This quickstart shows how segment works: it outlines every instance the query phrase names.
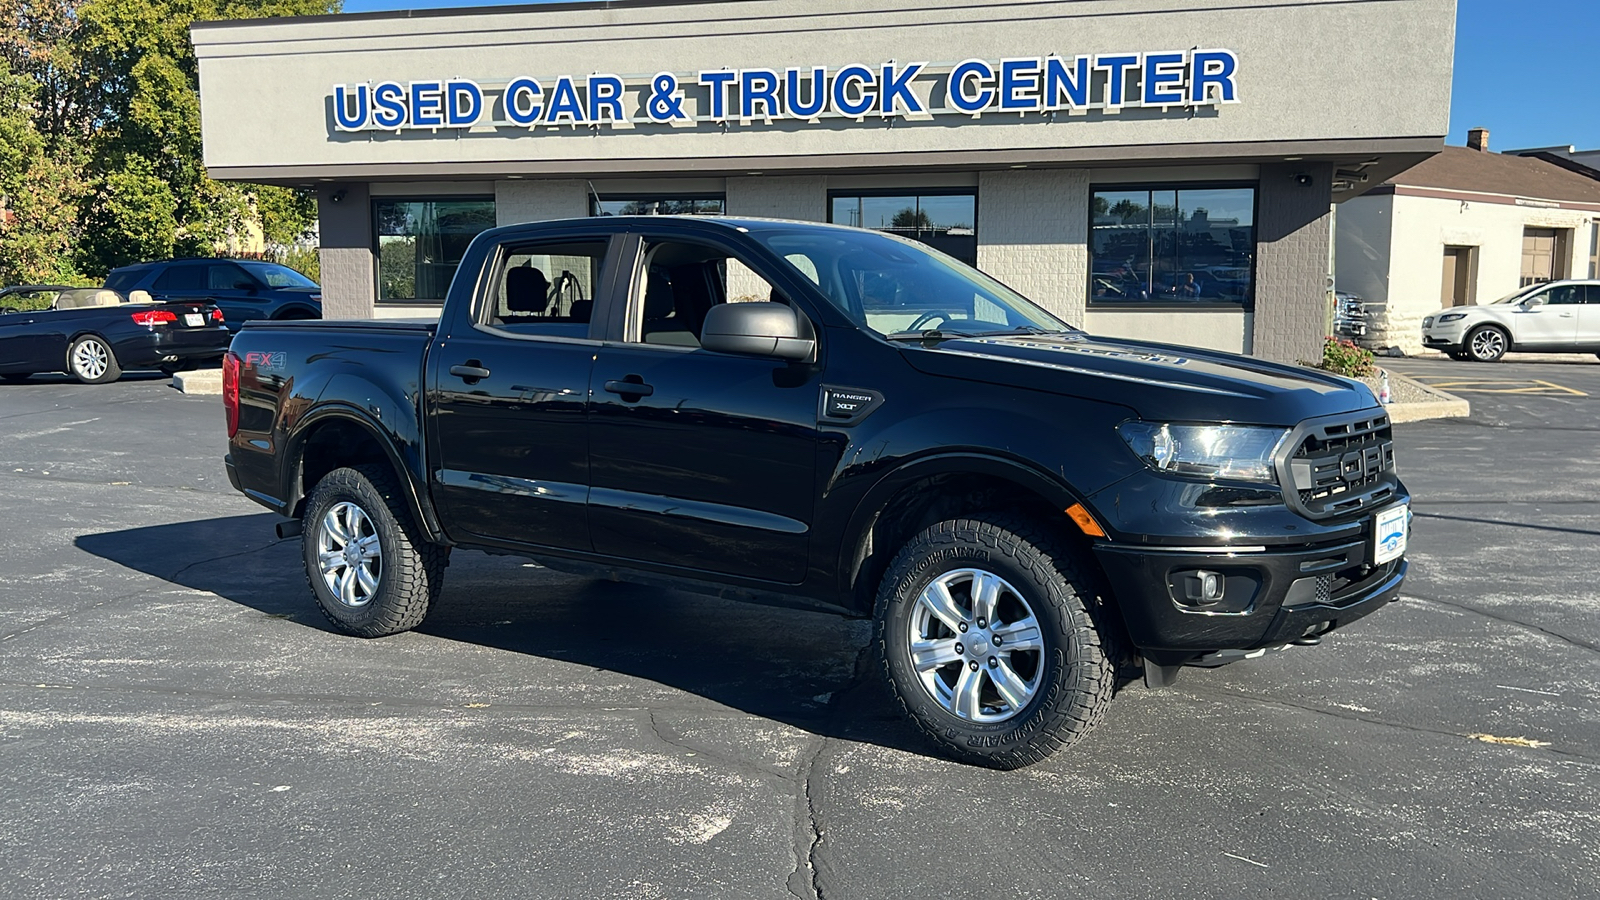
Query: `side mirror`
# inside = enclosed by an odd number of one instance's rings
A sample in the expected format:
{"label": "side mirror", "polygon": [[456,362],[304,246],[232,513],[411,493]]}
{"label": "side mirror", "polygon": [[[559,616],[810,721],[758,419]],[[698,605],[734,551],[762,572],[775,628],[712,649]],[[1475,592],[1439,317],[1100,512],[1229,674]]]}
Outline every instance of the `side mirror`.
{"label": "side mirror", "polygon": [[780,303],[768,302],[741,302],[714,305],[707,313],[700,339],[702,348],[716,352],[799,361],[809,360],[815,355],[816,341],[811,323],[795,309]]}
{"label": "side mirror", "polygon": [[1532,297],[1522,301],[1521,306],[1525,309],[1533,309],[1545,305],[1548,300],[1543,296]]}

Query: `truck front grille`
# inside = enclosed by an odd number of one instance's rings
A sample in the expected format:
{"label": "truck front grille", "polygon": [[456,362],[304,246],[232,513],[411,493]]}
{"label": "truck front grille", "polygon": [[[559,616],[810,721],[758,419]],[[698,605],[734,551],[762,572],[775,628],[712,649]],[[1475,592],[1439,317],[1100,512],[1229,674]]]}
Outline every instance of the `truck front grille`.
{"label": "truck front grille", "polygon": [[1297,430],[1293,452],[1288,462],[1289,477],[1286,497],[1297,511],[1313,519],[1327,519],[1365,512],[1390,500],[1396,494],[1395,460],[1390,423],[1387,414],[1369,412],[1358,416],[1333,417],[1308,421]]}

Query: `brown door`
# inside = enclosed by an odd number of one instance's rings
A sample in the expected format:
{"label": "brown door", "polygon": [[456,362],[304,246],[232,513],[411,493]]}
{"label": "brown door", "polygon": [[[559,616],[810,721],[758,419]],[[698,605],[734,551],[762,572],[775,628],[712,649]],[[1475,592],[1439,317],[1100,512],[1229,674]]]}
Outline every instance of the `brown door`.
{"label": "brown door", "polygon": [[1448,247],[1444,247],[1441,305],[1447,307],[1469,305],[1472,301],[1472,252],[1474,248],[1466,247]]}
{"label": "brown door", "polygon": [[1557,233],[1555,229],[1525,228],[1524,232],[1521,286],[1553,280],[1555,268],[1557,245]]}

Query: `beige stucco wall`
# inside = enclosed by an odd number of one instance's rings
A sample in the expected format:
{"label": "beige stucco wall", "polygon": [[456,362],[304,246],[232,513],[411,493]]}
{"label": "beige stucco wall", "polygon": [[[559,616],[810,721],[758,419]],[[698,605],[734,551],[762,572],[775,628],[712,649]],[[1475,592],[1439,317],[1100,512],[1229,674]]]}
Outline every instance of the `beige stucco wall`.
{"label": "beige stucco wall", "polygon": [[[1064,149],[1085,148],[1093,158],[1185,158],[1185,147],[1444,135],[1446,131],[1455,0],[1395,0],[1381,4],[1327,0],[1248,0],[1227,4],[1189,0],[1100,0],[1090,6],[1073,0],[1019,4],[998,0],[931,6],[921,0],[759,0],[639,6],[541,9],[537,6],[421,16],[344,16],[195,25],[192,35],[199,61],[205,162],[216,174],[236,178],[264,168],[362,176],[361,167],[402,169],[435,162],[484,174],[577,163],[585,173],[658,168],[673,161],[755,160],[809,169],[824,159],[871,157],[888,166],[907,166],[930,154],[970,151],[1002,153],[1012,162],[1060,157]],[[706,69],[927,61],[931,72],[963,59],[1177,50],[1219,46],[1239,53],[1239,103],[1195,110],[1130,109],[1059,116],[987,113],[980,122],[946,114],[923,121],[829,118],[816,123],[704,122],[683,128],[554,127],[339,133],[332,128],[333,85],[469,76],[493,92],[513,77],[614,73],[628,80],[630,99],[660,70],[687,75]],[[930,99],[936,77],[920,87]]]}
{"label": "beige stucco wall", "polygon": [[1253,314],[1238,310],[1143,311],[1089,310],[1083,326],[1093,334],[1128,338],[1241,353],[1250,353],[1252,349]]}
{"label": "beige stucco wall", "polygon": [[979,174],[978,266],[1072,324],[1083,326],[1088,267],[1088,173],[1081,169],[987,171]]}

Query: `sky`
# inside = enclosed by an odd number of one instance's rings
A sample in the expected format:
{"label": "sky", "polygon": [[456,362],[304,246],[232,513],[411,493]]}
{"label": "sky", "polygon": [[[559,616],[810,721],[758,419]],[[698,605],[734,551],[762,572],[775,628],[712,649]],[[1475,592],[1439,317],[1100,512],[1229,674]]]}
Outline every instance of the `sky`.
{"label": "sky", "polygon": [[[1464,145],[1468,128],[1482,126],[1491,130],[1491,150],[1573,145],[1580,149],[1600,149],[1600,0],[1458,0],[1456,47],[1448,144]],[[480,0],[344,0],[347,13],[401,9],[498,5]]]}

